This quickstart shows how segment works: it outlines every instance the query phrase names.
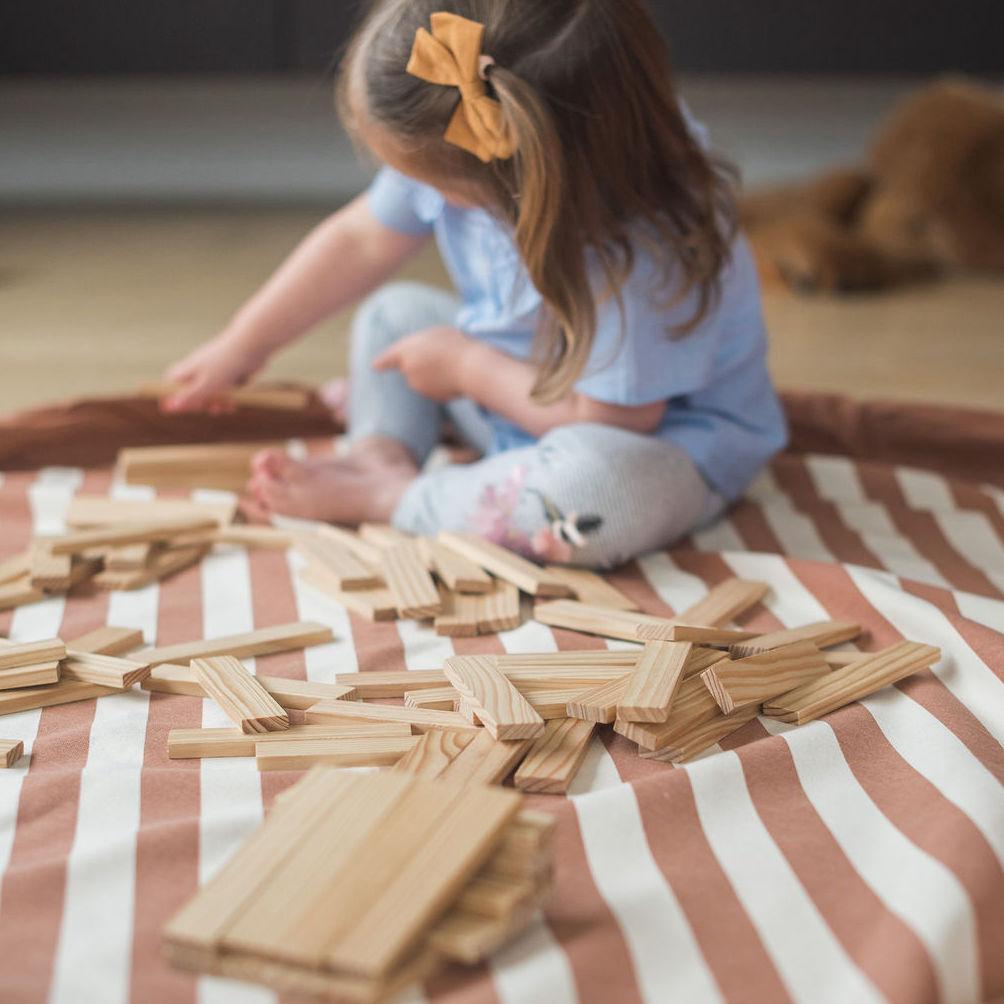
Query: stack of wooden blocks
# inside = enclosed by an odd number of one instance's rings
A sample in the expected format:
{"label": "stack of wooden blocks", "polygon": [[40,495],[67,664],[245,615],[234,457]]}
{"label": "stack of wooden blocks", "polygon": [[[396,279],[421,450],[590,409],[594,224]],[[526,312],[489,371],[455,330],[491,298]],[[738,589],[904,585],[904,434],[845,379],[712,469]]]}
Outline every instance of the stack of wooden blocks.
{"label": "stack of wooden blocks", "polygon": [[450,961],[475,964],[528,925],[550,885],[552,818],[522,809],[520,794],[507,789],[423,779],[403,770],[356,776],[317,767],[285,794],[255,834],[165,927],[165,944],[170,961],[187,969],[263,982],[281,990],[361,1001],[383,1000]]}

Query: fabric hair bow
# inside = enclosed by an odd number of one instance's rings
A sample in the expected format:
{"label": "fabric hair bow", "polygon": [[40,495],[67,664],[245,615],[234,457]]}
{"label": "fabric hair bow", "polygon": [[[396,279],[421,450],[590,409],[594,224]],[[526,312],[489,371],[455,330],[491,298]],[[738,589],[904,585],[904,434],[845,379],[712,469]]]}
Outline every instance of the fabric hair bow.
{"label": "fabric hair bow", "polygon": [[516,144],[505,121],[501,104],[487,94],[485,71],[494,61],[481,53],[485,25],[448,12],[438,12],[431,15],[431,32],[419,27],[406,72],[430,83],[458,87],[460,94],[460,102],[444,135],[446,141],[473,154],[486,163],[494,159],[508,159],[516,152]]}

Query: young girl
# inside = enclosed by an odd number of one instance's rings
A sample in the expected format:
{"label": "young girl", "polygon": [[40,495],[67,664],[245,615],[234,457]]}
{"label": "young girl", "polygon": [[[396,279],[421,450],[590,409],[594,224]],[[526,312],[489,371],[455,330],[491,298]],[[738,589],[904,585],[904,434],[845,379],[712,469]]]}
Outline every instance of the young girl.
{"label": "young girl", "polygon": [[[204,408],[323,318],[374,291],[434,236],[459,295],[404,282],[385,286],[363,303],[355,318],[348,409],[350,450],[339,459],[295,460],[272,450],[257,457],[250,489],[271,512],[349,523],[378,519],[423,535],[446,529],[471,530],[539,558],[605,568],[675,540],[720,513],[785,441],[783,417],[765,365],[766,341],[755,270],[747,245],[735,232],[735,204],[727,173],[710,157],[673,93],[667,54],[642,0],[378,0],[345,59],[340,88],[342,110],[350,130],[384,165],[368,192],[320,225],[221,334],[170,370],[183,387],[167,405],[178,410]],[[484,459],[422,472],[447,420]]]}

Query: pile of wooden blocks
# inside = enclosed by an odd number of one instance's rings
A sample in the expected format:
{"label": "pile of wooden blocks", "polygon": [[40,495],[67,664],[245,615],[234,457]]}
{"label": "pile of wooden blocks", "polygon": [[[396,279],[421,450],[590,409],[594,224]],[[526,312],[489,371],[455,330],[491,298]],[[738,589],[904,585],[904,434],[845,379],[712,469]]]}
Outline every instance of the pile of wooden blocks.
{"label": "pile of wooden blocks", "polygon": [[362,1001],[381,1001],[431,974],[449,960],[475,964],[526,927],[548,891],[551,872],[551,816],[522,809],[522,797],[511,789],[428,780],[403,771],[361,775],[316,768],[282,796],[268,817],[247,842],[168,924],[163,935],[169,960],[181,968],[262,982],[283,991]]}

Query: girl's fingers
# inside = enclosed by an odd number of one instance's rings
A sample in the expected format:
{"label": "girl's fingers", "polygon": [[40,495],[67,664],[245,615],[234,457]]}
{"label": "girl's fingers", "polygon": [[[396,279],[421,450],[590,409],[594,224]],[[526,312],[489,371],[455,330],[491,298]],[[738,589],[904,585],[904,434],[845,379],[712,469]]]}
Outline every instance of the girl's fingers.
{"label": "girl's fingers", "polygon": [[400,350],[396,347],[391,347],[378,355],[372,362],[372,368],[377,371],[383,371],[400,367]]}

